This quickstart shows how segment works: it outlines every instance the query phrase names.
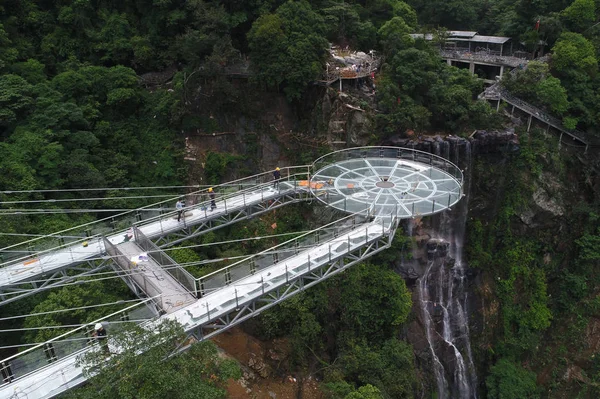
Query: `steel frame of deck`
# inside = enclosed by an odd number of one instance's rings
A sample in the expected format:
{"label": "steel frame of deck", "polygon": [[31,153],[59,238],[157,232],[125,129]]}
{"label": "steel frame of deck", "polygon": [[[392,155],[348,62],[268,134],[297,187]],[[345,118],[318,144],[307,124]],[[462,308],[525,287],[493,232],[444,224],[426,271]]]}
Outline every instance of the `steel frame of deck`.
{"label": "steel frame of deck", "polygon": [[297,294],[304,290],[344,271],[350,267],[390,247],[398,227],[398,220],[389,230],[389,233],[378,237],[368,244],[336,257],[331,257],[325,262],[304,273],[286,281],[285,285],[266,291],[259,297],[243,303],[239,303],[237,309],[224,315],[218,317],[204,324],[195,326],[188,330],[189,337],[199,341],[205,340],[238,324],[248,319],[256,316],[260,313]]}
{"label": "steel frame of deck", "polygon": [[[310,199],[310,191],[297,187],[292,191],[284,191],[279,197],[267,199],[260,203],[249,204],[242,209],[229,213],[210,218],[210,214],[208,211],[206,220],[193,226],[186,226],[184,221],[184,228],[175,233],[169,233],[153,238],[152,241],[160,248],[166,248],[203,234],[270,211],[289,204],[304,201]],[[91,260],[85,260],[68,264],[61,268],[54,270],[48,275],[37,275],[31,277],[37,281],[42,276],[49,282],[35,283],[25,280],[13,285],[7,285],[0,287],[0,307],[9,303],[57,286],[72,282],[76,279],[90,275],[110,267],[109,257],[97,265]],[[10,294],[18,291],[24,291],[19,294]],[[281,185],[286,184],[281,181]]]}
{"label": "steel frame of deck", "polygon": [[[31,277],[36,279],[32,281],[24,280],[15,284],[7,285],[0,287],[0,307],[7,304],[15,301],[55,287],[70,283],[79,278],[89,276],[101,271],[110,267],[111,260],[108,258],[101,260],[85,260],[82,262],[71,264],[59,269],[56,269],[47,274],[39,274]],[[40,277],[46,278],[46,281],[40,283]],[[16,292],[20,292],[19,294],[11,295]]]}
{"label": "steel frame of deck", "polygon": [[[295,187],[294,191],[282,193],[279,197],[267,199],[260,203],[250,204],[241,209],[234,212],[229,212],[210,219],[207,217],[202,223],[191,226],[186,226],[184,217],[184,228],[175,233],[168,233],[151,239],[159,248],[166,248],[180,243],[189,239],[220,228],[228,226],[242,220],[249,219],[253,217],[270,211],[289,204],[304,201],[310,199],[310,191],[297,188]],[[211,214],[206,209],[204,213]]]}

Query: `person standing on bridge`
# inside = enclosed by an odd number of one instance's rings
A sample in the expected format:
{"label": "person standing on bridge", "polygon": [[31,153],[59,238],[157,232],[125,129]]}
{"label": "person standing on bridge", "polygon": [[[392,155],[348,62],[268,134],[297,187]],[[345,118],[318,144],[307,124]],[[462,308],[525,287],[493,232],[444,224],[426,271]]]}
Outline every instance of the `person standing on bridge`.
{"label": "person standing on bridge", "polygon": [[184,204],[182,200],[178,200],[176,204],[176,209],[178,213],[178,216],[177,221],[180,222],[181,217],[183,213],[183,210]]}
{"label": "person standing on bridge", "polygon": [[208,189],[208,191],[210,200],[211,212],[215,209],[217,208],[215,200],[215,194],[212,187]]}
{"label": "person standing on bridge", "polygon": [[278,167],[277,166],[273,173],[274,181],[273,186],[274,188],[278,188],[279,184],[279,179],[280,181],[281,175],[280,168]]}
{"label": "person standing on bridge", "polygon": [[107,333],[104,327],[101,323],[96,323],[94,327],[95,331],[91,335],[96,338],[97,341],[100,345],[105,353],[105,354],[109,355],[110,351],[108,346]]}

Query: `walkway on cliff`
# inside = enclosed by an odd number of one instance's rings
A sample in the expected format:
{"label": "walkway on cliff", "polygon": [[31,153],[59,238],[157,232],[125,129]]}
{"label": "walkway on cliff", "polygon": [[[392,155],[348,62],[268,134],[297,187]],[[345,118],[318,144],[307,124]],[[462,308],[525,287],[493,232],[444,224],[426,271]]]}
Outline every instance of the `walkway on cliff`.
{"label": "walkway on cliff", "polygon": [[585,146],[585,152],[587,152],[589,147],[596,147],[600,146],[600,138],[576,129],[567,129],[560,120],[554,117],[541,109],[518,98],[509,93],[506,89],[502,87],[501,82],[496,82],[495,84],[485,89],[478,97],[488,101],[497,101],[497,108],[498,110],[502,101],[512,106],[511,115],[513,114],[515,107],[529,115],[527,131],[531,128],[532,119],[536,119],[546,125],[548,130],[551,127],[560,132],[560,140],[562,140],[562,135],[566,134],[574,140],[581,143]]}

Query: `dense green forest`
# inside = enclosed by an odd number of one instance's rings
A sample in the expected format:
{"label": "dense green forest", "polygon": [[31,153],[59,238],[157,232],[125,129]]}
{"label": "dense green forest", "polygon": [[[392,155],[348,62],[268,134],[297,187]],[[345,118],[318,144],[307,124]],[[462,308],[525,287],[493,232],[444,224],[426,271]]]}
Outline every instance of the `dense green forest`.
{"label": "dense green forest", "polygon": [[[465,70],[447,65],[439,56],[438,43],[412,39],[409,33],[472,30],[481,34],[509,36],[523,51],[550,54],[549,59],[532,62],[516,74],[505,74],[504,89],[562,119],[564,126],[598,135],[600,79],[597,60],[600,52],[600,5],[593,0],[503,0],[496,2],[484,0],[253,0],[249,1],[217,0],[63,0],[57,1],[1,0],[0,5],[0,242],[2,248],[25,240],[26,235],[51,233],[184,193],[184,189],[160,191],[145,187],[188,185],[197,166],[184,162],[186,135],[191,132],[211,133],[222,130],[223,114],[256,118],[261,97],[282,96],[302,129],[311,130],[314,105],[325,89],[315,85],[326,69],[330,44],[368,52],[372,49],[382,56],[370,117],[374,121],[370,145],[412,131],[419,135],[444,132],[467,137],[474,129],[500,128],[505,120],[477,96],[485,88],[482,81]],[[599,199],[589,183],[594,176],[573,174],[580,165],[553,152],[559,145],[534,129],[529,135],[522,132],[521,152],[493,166],[480,160],[473,166],[481,192],[494,193],[493,179],[511,182],[513,189],[496,195],[493,212],[469,219],[468,262],[492,279],[493,294],[481,294],[499,307],[495,325],[477,336],[485,349],[477,349],[481,396],[494,399],[552,397],[552,390],[571,397],[598,397],[600,362],[594,357],[579,361],[585,376],[569,392],[557,374],[545,379],[548,369],[569,363],[569,351],[584,351],[569,341],[585,333],[587,324],[598,316]],[[319,369],[323,391],[330,398],[410,398],[427,393],[410,345],[400,337],[411,316],[411,292],[392,266],[412,244],[400,231],[391,250],[295,297],[248,323],[252,333],[264,340],[286,337],[291,344],[291,370]],[[546,229],[525,238],[514,222],[533,194],[533,182],[545,179],[541,171],[549,171],[564,181],[575,181],[588,190],[569,203],[569,241],[560,257],[546,263],[543,257],[559,244]],[[299,206],[279,211],[276,217],[245,222],[241,228],[227,228],[192,240],[189,245],[205,245],[199,250],[176,248],[171,255],[180,263],[239,256],[275,245],[279,240],[209,247],[211,243],[253,235],[266,235],[275,221],[281,234],[312,228],[310,207]],[[116,279],[54,289],[1,307],[2,317],[133,298],[127,287]],[[165,376],[202,375],[196,388],[210,397],[224,397],[224,380],[240,372],[219,360],[210,344],[164,364]],[[259,142],[247,140],[247,154],[208,153],[201,173],[210,185],[258,171],[252,150]],[[129,385],[115,373],[104,375],[73,397],[93,397],[97,386],[120,380],[104,397],[136,397],[132,392],[157,375],[143,366]],[[9,328],[35,328],[46,325],[87,323],[113,308],[3,322]],[[58,334],[57,330],[30,330],[25,334],[3,334],[0,341],[12,345],[39,342]],[[286,148],[290,164],[309,162],[330,148],[303,150]],[[249,68],[243,83],[227,77],[227,68]],[[139,363],[152,365],[168,353],[155,350]],[[198,277],[224,264],[190,267],[190,272]],[[257,133],[271,134],[268,126],[257,125]],[[173,325],[169,337],[181,337]],[[151,76],[168,75],[156,84]],[[139,188],[134,195],[122,188]],[[0,349],[5,356],[15,352]]]}

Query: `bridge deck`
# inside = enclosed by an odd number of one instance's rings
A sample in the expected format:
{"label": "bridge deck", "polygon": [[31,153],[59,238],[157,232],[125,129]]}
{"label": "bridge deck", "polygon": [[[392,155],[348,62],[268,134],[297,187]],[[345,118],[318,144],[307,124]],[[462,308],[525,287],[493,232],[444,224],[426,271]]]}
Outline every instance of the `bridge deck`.
{"label": "bridge deck", "polygon": [[[381,219],[377,219],[372,222],[359,225],[345,233],[302,252],[283,261],[262,269],[258,272],[223,287],[190,304],[161,317],[178,320],[187,332],[217,319],[267,293],[279,289],[298,276],[314,271],[330,263],[332,259],[338,258],[367,245],[385,234],[390,234],[395,227]],[[88,351],[92,350],[93,346],[89,346],[25,375],[19,376],[12,382],[0,386],[0,399],[21,395],[29,399],[53,397],[85,381],[81,366],[77,364],[77,357]],[[156,321],[146,324],[151,329]]]}
{"label": "bridge deck", "polygon": [[[130,278],[135,281],[148,297],[154,297],[158,296],[160,299],[157,303],[164,312],[170,313],[180,308],[185,305],[195,301],[194,296],[184,287],[168,273],[162,269],[152,256],[146,256],[146,260],[134,264],[127,262],[128,266],[124,271],[130,273]],[[134,242],[130,241],[118,245],[118,250],[124,255],[127,260],[137,257],[145,251]]]}
{"label": "bridge deck", "polygon": [[[206,204],[201,204],[188,208],[181,222],[172,216],[162,217],[138,226],[144,235],[152,239],[181,231],[189,227],[197,226],[210,220],[214,220],[233,212],[239,211],[262,202],[274,199],[283,195],[288,195],[304,188],[296,186],[289,182],[281,182],[278,189],[273,188],[272,185],[262,185],[254,189],[250,189],[225,199],[216,199],[217,208],[212,212],[206,208]],[[94,237],[89,239],[84,247],[81,242],[52,250],[26,260],[13,263],[0,269],[0,288],[23,283],[47,273],[51,273],[74,264],[83,263],[88,259],[100,257],[105,251],[102,237]],[[125,230],[107,237],[112,244],[117,245],[124,241]]]}

